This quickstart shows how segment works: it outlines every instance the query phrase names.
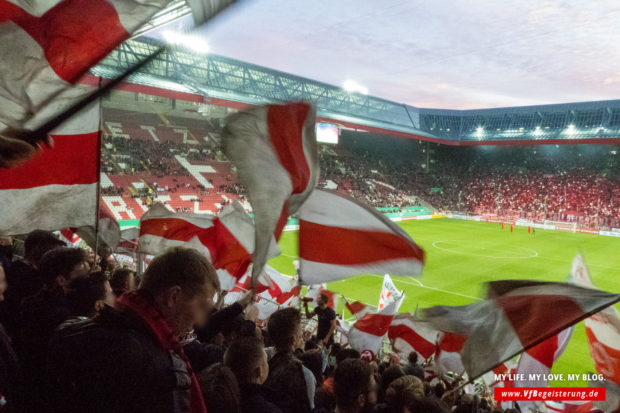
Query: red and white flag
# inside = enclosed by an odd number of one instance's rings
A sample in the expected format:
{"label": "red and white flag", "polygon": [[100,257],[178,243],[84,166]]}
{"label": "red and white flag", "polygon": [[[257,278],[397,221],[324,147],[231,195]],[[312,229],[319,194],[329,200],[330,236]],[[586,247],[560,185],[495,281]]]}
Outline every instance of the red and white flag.
{"label": "red and white flag", "polygon": [[306,284],[313,284],[341,279],[359,274],[367,274],[420,275],[424,266],[424,251],[400,228],[375,209],[365,205],[348,196],[330,191],[316,189],[301,208],[299,218],[299,237],[300,279]]}
{"label": "red and white flag", "polygon": [[[77,233],[90,247],[94,249],[98,246],[107,245],[114,251],[119,243],[121,238],[120,226],[113,216],[104,210],[102,208],[99,213],[99,225],[97,229],[93,226],[89,226],[77,228]],[[97,243],[97,238],[99,238],[99,243]]]}
{"label": "red and white flag", "polygon": [[435,369],[438,374],[449,372],[453,372],[460,375],[464,373],[465,369],[461,356],[461,352],[466,341],[467,336],[446,332],[441,335],[438,343],[436,356],[435,359]]}
{"label": "red and white flag", "polygon": [[[517,369],[517,374],[523,374],[523,378],[535,377],[530,375],[541,375],[536,377],[544,377],[550,374],[553,364],[560,356],[564,351],[570,340],[574,327],[570,327],[557,334],[521,354]],[[543,379],[535,380],[536,379],[529,380],[515,381],[515,387],[548,387],[548,381]]]}
{"label": "red and white flag", "polygon": [[348,339],[350,347],[359,351],[363,356],[374,359],[381,349],[382,339],[388,331],[393,319],[398,303],[394,302],[378,312],[368,313],[354,323],[349,332]]}
{"label": "red and white flag", "polygon": [[440,306],[424,309],[424,318],[442,331],[465,335],[467,339],[461,352],[462,362],[471,379],[476,378],[507,360],[545,340],[580,321],[619,301],[620,295],[564,283],[511,280],[488,282],[488,300],[457,307]]}
{"label": "red and white flag", "polygon": [[120,241],[116,249],[116,253],[128,256],[133,256],[137,249],[139,237],[140,227],[129,227],[121,229],[121,236]]}
{"label": "red and white flag", "polygon": [[[548,413],[585,413],[596,412],[601,411],[596,409],[593,402],[567,402],[545,401],[544,405]],[[523,406],[521,402],[518,402],[519,406]]]}
{"label": "red and white flag", "polygon": [[[585,322],[586,333],[590,347],[590,352],[595,364],[596,371],[600,374],[604,375],[606,379],[620,385],[620,315],[618,311],[615,307],[611,306],[602,311],[586,319]],[[588,288],[594,288],[587,268],[581,255],[577,255],[572,262],[571,273],[571,280],[578,285]]]}
{"label": "red and white flag", "polygon": [[61,239],[62,240],[70,246],[73,247],[77,247],[79,244],[81,239],[80,238],[77,234],[75,228],[64,228],[59,231]]}
{"label": "red and white flag", "polygon": [[273,237],[278,241],[289,216],[297,211],[311,193],[318,182],[319,166],[315,127],[316,114],[314,108],[306,103],[291,103],[284,105],[270,105],[254,107],[230,116],[227,120],[223,135],[224,152],[237,168],[240,180],[246,188],[253,208],[256,231],[254,258],[253,277],[257,277],[266,263],[270,244]]}
{"label": "red and white flag", "polygon": [[405,358],[413,351],[419,354],[422,359],[427,359],[435,353],[438,338],[440,334],[436,329],[428,323],[417,319],[412,314],[397,314],[394,318],[388,330],[388,337],[392,342],[392,346],[401,357]]}
{"label": "red and white flag", "polygon": [[[389,274],[385,274],[383,282],[378,307],[379,311],[391,303],[403,298],[399,301],[402,303],[405,297],[405,293],[397,289]],[[398,308],[396,308],[396,312],[398,312]]]}
{"label": "red and white flag", "polygon": [[[0,169],[0,235],[25,234],[35,229],[56,230],[69,227],[95,226],[97,206],[97,185],[99,169],[99,105],[95,104],[88,107],[56,129],[51,134],[55,146],[44,148],[33,158],[17,167],[10,169]],[[0,99],[0,110],[11,104]],[[0,33],[0,44],[4,45],[2,38]],[[0,63],[5,61],[0,56]]]}
{"label": "red and white flag", "polygon": [[[250,218],[238,202],[234,202],[223,209],[217,217],[205,214],[174,214],[161,204],[154,205],[141,219],[139,244],[138,251],[152,254],[158,254],[171,247],[180,246],[195,248],[209,258],[218,272],[222,289],[230,290],[245,273],[252,260],[252,252],[254,248],[254,226]],[[279,252],[275,244],[271,244],[270,256],[276,256]]]}
{"label": "red and white flag", "polygon": [[353,303],[349,303],[345,297],[345,306],[349,311],[355,318],[357,320],[361,319],[365,315],[373,310],[371,307],[359,301],[354,301]]}

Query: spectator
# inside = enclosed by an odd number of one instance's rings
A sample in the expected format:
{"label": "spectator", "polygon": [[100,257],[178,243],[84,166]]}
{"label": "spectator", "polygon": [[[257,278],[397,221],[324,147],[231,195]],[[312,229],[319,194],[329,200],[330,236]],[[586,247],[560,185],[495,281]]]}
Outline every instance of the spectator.
{"label": "spectator", "polygon": [[[16,413],[23,411],[22,398],[24,391],[23,374],[16,354],[13,348],[9,337],[0,323],[0,395],[4,396],[6,404],[0,408],[1,412]],[[4,301],[4,296],[7,286],[5,275],[3,267],[0,262],[0,302]]]}
{"label": "spectator", "polygon": [[418,378],[414,376],[403,376],[391,382],[385,393],[385,402],[387,406],[387,411],[397,413],[406,413],[408,409],[418,401],[424,398],[424,387],[422,381]]}
{"label": "spectator", "polygon": [[9,287],[6,292],[6,299],[1,308],[2,321],[11,335],[15,334],[21,322],[21,318],[22,304],[23,300],[36,294],[43,288],[43,281],[38,272],[40,261],[44,254],[54,249],[60,248],[66,245],[54,236],[50,231],[34,230],[28,234],[25,240],[25,251],[23,259],[13,262],[6,271],[7,282]]}
{"label": "spectator", "polygon": [[337,413],[354,413],[371,411],[377,400],[375,388],[376,384],[370,368],[366,363],[358,359],[347,359],[339,363],[334,376],[334,387],[336,399]]}
{"label": "spectator", "polygon": [[318,318],[318,323],[316,339],[319,346],[323,346],[330,347],[333,343],[333,335],[336,325],[336,318],[335,311],[331,308],[327,306],[328,302],[328,296],[324,294],[321,294],[318,299],[318,306],[314,308],[312,313],[309,312],[308,307],[308,302],[304,300],[304,307],[307,319],[311,319],[316,314]]}
{"label": "spectator", "polygon": [[227,350],[225,354],[224,363],[231,369],[238,381],[241,395],[241,413],[269,413],[271,412],[278,413],[282,411],[270,401],[276,398],[273,392],[267,389],[264,385],[269,373],[269,366],[266,353],[263,344],[257,339],[253,337],[244,337],[233,342]]}
{"label": "spectator", "polygon": [[415,376],[424,381],[424,369],[418,363],[418,358],[419,356],[417,352],[413,351],[408,354],[408,364],[402,367],[406,374]]}
{"label": "spectator", "polygon": [[313,407],[316,381],[311,371],[304,367],[301,361],[294,354],[295,349],[302,348],[303,344],[301,321],[301,313],[296,308],[285,308],[275,312],[270,316],[267,327],[269,335],[275,346],[275,354],[269,362],[269,373],[267,385],[278,392],[279,397],[275,404],[285,413],[310,412]]}
{"label": "spectator", "polygon": [[91,318],[97,315],[103,308],[110,289],[109,282],[102,277],[84,277],[73,280],[69,285],[69,291],[66,297],[68,307],[72,317],[80,319],[87,318]]}
{"label": "spectator", "polygon": [[135,272],[128,268],[121,268],[115,270],[112,274],[110,281],[110,285],[114,294],[117,298],[127,291],[133,291],[136,287]]}
{"label": "spectator", "polygon": [[120,298],[118,311],[107,307],[94,320],[64,328],[57,333],[50,346],[50,362],[47,369],[49,404],[59,412],[173,412],[204,412],[205,408],[197,380],[180,344],[178,337],[203,324],[215,293],[219,288],[219,282],[214,268],[206,258],[194,249],[173,248],[154,258],[145,272],[139,289],[125,294]]}
{"label": "spectator", "polygon": [[71,316],[71,312],[67,304],[66,296],[69,291],[68,287],[71,281],[88,275],[89,268],[86,255],[83,250],[76,248],[59,248],[47,252],[40,260],[39,275],[44,284],[43,289],[36,295],[24,300],[21,318],[23,323],[15,338],[15,348],[21,361],[33,395],[31,399],[34,409],[41,408],[36,404],[42,402],[39,398],[42,390],[41,371],[45,366],[47,345],[54,331],[60,324]]}
{"label": "spectator", "polygon": [[198,379],[206,407],[207,412],[236,413],[242,412],[240,405],[241,401],[239,387],[234,375],[228,367],[218,363],[205,370],[198,375]]}
{"label": "spectator", "polygon": [[384,401],[387,390],[390,384],[395,380],[404,376],[405,376],[405,372],[403,370],[400,366],[391,366],[384,370],[384,371],[381,375],[378,398],[380,402]]}

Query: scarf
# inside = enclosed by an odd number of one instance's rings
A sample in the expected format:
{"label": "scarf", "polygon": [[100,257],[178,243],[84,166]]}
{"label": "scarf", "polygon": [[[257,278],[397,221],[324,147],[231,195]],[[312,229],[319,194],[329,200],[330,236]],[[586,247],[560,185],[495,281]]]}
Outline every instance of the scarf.
{"label": "scarf", "polygon": [[133,291],[123,294],[117,301],[123,309],[129,311],[141,319],[156,339],[161,348],[167,351],[174,351],[179,357],[185,361],[188,373],[191,377],[190,400],[190,413],[206,413],[206,408],[198,382],[188,359],[178,338],[173,332],[161,313],[156,306],[153,297],[148,293],[144,291]]}

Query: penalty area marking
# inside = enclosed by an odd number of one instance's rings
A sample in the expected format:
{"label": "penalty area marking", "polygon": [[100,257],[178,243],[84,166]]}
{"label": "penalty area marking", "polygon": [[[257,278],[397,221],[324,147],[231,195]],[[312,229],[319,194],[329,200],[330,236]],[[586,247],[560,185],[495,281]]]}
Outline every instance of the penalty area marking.
{"label": "penalty area marking", "polygon": [[[463,255],[474,256],[497,259],[521,259],[534,258],[538,256],[538,252],[532,249],[527,248],[523,247],[513,247],[515,248],[529,252],[530,255],[525,256],[513,255],[504,256],[500,255],[491,255],[460,251],[454,249],[442,247],[437,244],[444,243],[450,243],[458,245],[464,243],[457,241],[445,241],[436,241],[432,243],[432,246],[437,249],[456,254]],[[476,250],[493,252],[494,251],[506,254],[506,253],[510,254],[510,251],[498,249],[489,248],[473,245],[468,245],[468,247],[478,249]]]}

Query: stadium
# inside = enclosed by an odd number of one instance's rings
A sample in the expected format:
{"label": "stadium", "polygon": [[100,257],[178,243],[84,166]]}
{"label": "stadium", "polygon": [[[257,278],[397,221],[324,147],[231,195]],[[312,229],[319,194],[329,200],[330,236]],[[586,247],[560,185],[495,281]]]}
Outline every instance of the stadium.
{"label": "stadium", "polygon": [[[235,116],[268,105],[309,102],[315,112],[317,188],[364,205],[385,226],[423,249],[421,274],[390,275],[394,291],[399,295],[396,312],[414,317],[436,306],[463,306],[492,301],[486,284],[501,280],[557,283],[563,287],[576,281],[574,256],[581,256],[593,289],[620,294],[620,100],[463,110],[416,107],[211,53],[206,56],[186,46],[169,47],[164,41],[136,35],[117,46],[77,81],[79,87],[96,88],[122,77],[100,97],[99,160],[91,217],[99,217],[90,234],[79,225],[48,224],[33,229],[53,230],[66,244],[89,250],[93,263],[104,255],[99,271],[111,278],[114,266],[131,268],[139,277],[158,260],[153,245],[142,240],[148,219],[183,219],[202,229],[217,225],[200,221],[204,216],[215,221],[236,207],[257,221],[252,192],[244,183],[244,165],[228,156],[229,123]],[[387,270],[330,278],[312,284],[304,280],[302,245],[303,211],[288,215],[276,237],[280,253],[267,255],[271,286],[254,298],[261,307],[252,327],[277,337],[268,327],[270,315],[283,309],[314,301],[317,309],[324,294],[344,328],[329,331],[345,346],[347,334],[360,320],[351,303],[365,306],[364,314],[382,314]],[[572,405],[537,404],[531,411],[616,411],[620,403],[611,389],[620,369],[620,360],[607,353],[608,370],[602,371],[592,330],[585,319],[599,312],[590,309],[576,322],[568,340],[547,365],[551,378],[544,387],[607,387],[607,407],[586,403],[581,410],[570,410]],[[210,243],[197,236],[218,273],[219,283],[228,294],[216,297],[231,308],[257,286],[246,261],[236,267],[218,267]],[[393,362],[395,354],[405,370],[407,355],[398,349],[386,329],[379,338],[376,365]],[[174,1],[141,30],[151,30],[190,12],[184,1]],[[11,217],[0,231],[0,240],[29,241]],[[467,391],[489,399],[497,380],[468,382]],[[469,366],[464,360],[460,371],[444,369],[445,383],[461,392],[462,376]],[[8,172],[0,169],[0,190],[17,191],[28,188]],[[498,360],[492,367],[507,366],[505,373],[516,370],[522,348],[517,356]],[[440,352],[427,357],[409,342],[429,373]],[[303,318],[303,326],[316,347],[317,322]],[[11,307],[0,307],[1,321],[12,334]],[[465,411],[514,411],[496,397],[497,410],[477,406]],[[197,247],[188,236],[165,245]],[[236,278],[229,288],[223,287],[221,269]],[[17,208],[18,203],[0,202],[2,216]],[[85,392],[83,408],[102,394]],[[14,329],[16,346],[31,345]],[[77,370],[55,376],[58,386]],[[616,299],[604,314],[620,309]],[[439,335],[433,346],[446,352]],[[222,349],[218,366],[228,363]],[[455,410],[467,405],[462,394]],[[563,328],[543,338],[559,337]],[[208,391],[201,373],[202,395]],[[319,380],[328,380],[324,365]],[[542,308],[552,314],[561,311],[551,307]],[[63,148],[62,141],[55,136],[56,148]],[[234,342],[226,335],[224,348]],[[71,352],[63,348],[65,363]],[[281,291],[272,294],[274,282]],[[500,387],[524,387],[502,383]],[[78,393],[62,393],[80,399]],[[280,205],[272,213],[280,216]],[[192,353],[185,350],[193,366]]]}

